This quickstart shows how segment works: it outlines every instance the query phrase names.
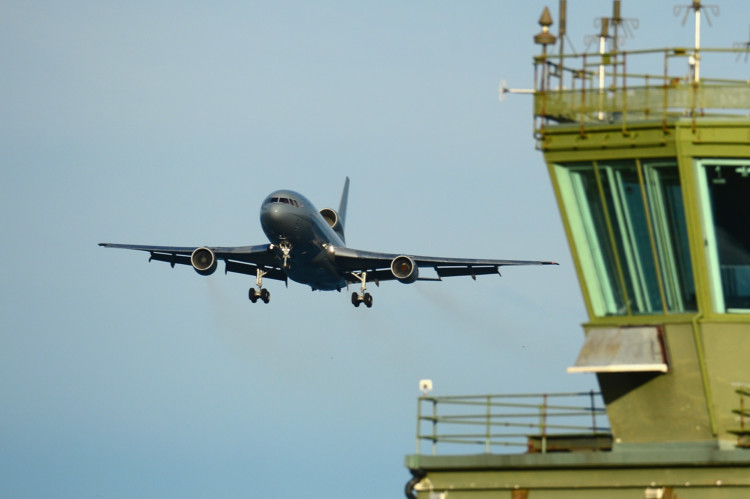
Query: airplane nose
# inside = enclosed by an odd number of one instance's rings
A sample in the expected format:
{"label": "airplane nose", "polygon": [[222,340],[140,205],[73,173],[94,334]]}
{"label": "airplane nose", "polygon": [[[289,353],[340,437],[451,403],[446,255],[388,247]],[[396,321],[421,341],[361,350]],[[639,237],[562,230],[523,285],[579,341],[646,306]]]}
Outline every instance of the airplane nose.
{"label": "airplane nose", "polygon": [[283,208],[279,205],[273,202],[272,204],[264,205],[261,211],[261,225],[264,231],[270,239],[280,238],[284,231],[284,223]]}
{"label": "airplane nose", "polygon": [[267,204],[262,207],[261,214],[261,222],[264,226],[273,223],[274,219],[278,218],[278,209],[271,204]]}
{"label": "airplane nose", "polygon": [[270,221],[277,221],[281,216],[282,210],[280,205],[274,203],[264,206],[263,215]]}

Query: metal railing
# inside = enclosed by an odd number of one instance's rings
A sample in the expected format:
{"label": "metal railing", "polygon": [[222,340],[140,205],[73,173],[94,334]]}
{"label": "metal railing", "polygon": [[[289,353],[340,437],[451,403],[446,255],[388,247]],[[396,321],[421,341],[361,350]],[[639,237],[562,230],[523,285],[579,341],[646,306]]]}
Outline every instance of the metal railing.
{"label": "metal railing", "polygon": [[[583,135],[588,124],[601,123],[619,123],[626,132],[628,122],[639,120],[661,120],[665,127],[669,119],[681,116],[696,117],[707,116],[728,117],[746,117],[750,107],[750,80],[728,79],[693,78],[689,72],[690,64],[682,66],[687,70],[682,75],[671,73],[670,60],[694,60],[697,52],[691,48],[663,48],[654,50],[620,51],[603,53],[571,54],[560,57],[544,55],[535,58],[535,94],[534,98],[535,132],[543,134],[546,122],[578,123]],[[724,69],[740,53],[746,53],[749,49],[718,49],[702,48],[699,55],[703,63],[713,62],[715,66]]]}
{"label": "metal railing", "polygon": [[[491,453],[494,447],[524,447],[530,452],[546,452],[554,450],[575,450],[561,448],[559,443],[566,440],[568,446],[581,448],[571,442],[588,442],[586,450],[601,450],[601,439],[611,441],[610,431],[607,425],[605,408],[597,405],[600,397],[600,392],[585,392],[542,394],[491,395],[420,397],[418,401],[417,432],[417,454],[421,454],[421,441],[431,442],[433,455],[437,454],[438,443],[443,447],[448,444],[451,451],[456,449],[456,445],[465,450],[467,445],[483,447],[485,453]],[[556,447],[551,447],[549,442],[558,442]]]}
{"label": "metal railing", "polygon": [[738,414],[737,419],[740,424],[740,428],[735,430],[729,430],[729,432],[736,435],[738,440],[736,446],[740,448],[750,449],[750,407],[747,407],[748,403],[746,402],[745,397],[750,397],[750,388],[744,387],[735,390],[739,397],[739,408],[734,410],[733,413]]}

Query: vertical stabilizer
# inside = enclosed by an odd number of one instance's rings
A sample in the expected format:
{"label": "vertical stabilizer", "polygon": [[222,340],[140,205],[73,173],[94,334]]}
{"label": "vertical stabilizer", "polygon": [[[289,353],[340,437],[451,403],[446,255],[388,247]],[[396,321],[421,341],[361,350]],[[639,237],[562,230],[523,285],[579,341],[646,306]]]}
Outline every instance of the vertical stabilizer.
{"label": "vertical stabilizer", "polygon": [[349,177],[347,175],[344,185],[340,202],[338,212],[339,221],[340,225],[340,234],[343,240],[344,236],[346,215],[348,200],[349,185],[350,181]]}

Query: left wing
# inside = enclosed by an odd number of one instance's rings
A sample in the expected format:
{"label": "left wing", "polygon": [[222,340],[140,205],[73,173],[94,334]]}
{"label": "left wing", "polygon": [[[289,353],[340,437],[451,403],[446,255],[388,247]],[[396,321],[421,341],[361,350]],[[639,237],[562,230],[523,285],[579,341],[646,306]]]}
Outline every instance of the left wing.
{"label": "left wing", "polygon": [[[404,263],[408,265],[410,260],[417,268],[433,268],[438,278],[422,278],[416,276],[414,280],[439,280],[443,277],[460,276],[470,276],[476,280],[476,275],[499,274],[499,267],[504,266],[535,265],[559,265],[555,262],[549,261],[474,259],[460,258],[451,258],[383,253],[340,247],[335,247],[334,256],[337,266],[343,271],[350,272],[367,272],[367,281],[380,281],[398,279],[392,270],[392,266],[397,258],[405,258]],[[349,282],[360,282],[359,279],[353,279]]]}
{"label": "left wing", "polygon": [[[232,272],[256,276],[259,269],[263,270],[265,278],[287,281],[287,276],[281,269],[280,262],[277,256],[271,249],[269,244],[262,245],[233,247],[203,247],[209,250],[215,255],[216,261],[223,260],[225,264],[225,273]],[[173,268],[177,264],[192,266],[191,256],[195,250],[202,247],[180,247],[100,243],[99,246],[110,248],[126,249],[149,252],[150,256],[149,261],[155,260],[170,263]]]}

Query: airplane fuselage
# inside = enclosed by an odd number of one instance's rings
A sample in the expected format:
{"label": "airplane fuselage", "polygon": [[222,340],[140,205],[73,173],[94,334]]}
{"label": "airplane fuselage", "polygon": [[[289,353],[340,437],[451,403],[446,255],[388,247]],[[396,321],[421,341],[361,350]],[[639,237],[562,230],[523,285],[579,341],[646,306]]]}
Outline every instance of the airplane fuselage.
{"label": "airplane fuselage", "polygon": [[346,286],[344,275],[338,270],[329,248],[344,246],[344,242],[310,201],[304,196],[294,191],[286,190],[279,190],[268,195],[261,206],[260,219],[262,228],[271,243],[277,248],[287,244],[291,248],[289,256],[295,263],[284,270],[288,277],[296,282],[308,285],[317,290],[339,290]]}

